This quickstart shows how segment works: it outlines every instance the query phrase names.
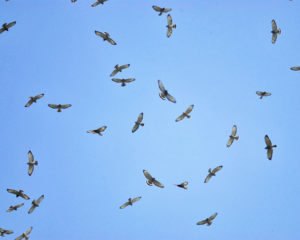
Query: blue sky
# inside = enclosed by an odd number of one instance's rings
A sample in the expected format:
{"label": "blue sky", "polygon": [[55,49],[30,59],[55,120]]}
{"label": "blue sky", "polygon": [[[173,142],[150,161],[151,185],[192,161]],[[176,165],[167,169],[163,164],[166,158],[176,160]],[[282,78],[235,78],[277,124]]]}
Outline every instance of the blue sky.
{"label": "blue sky", "polygon": [[[78,0],[75,4],[68,0],[20,1],[0,1],[1,23],[18,21],[14,27],[0,35],[1,53],[1,90],[0,99],[2,172],[0,176],[1,189],[0,194],[1,202],[0,227],[15,231],[8,239],[13,239],[32,225],[31,239],[103,239],[107,240],[124,239],[190,239],[223,239],[266,240],[299,239],[300,232],[298,224],[300,188],[298,170],[300,166],[296,151],[299,141],[299,102],[300,72],[293,72],[288,68],[300,65],[299,2],[283,0],[273,1],[225,1],[217,0],[203,1],[195,0],[183,1],[109,0],[103,5],[91,8],[92,1]],[[170,39],[166,37],[167,16],[159,16],[151,7],[155,5],[172,8],[173,22],[178,25]],[[123,88],[109,77],[115,64],[128,64],[132,66],[115,76],[137,79]],[[157,79],[162,81],[166,88],[177,100],[176,104],[160,100]],[[164,189],[146,185],[142,169],[147,170],[165,185]],[[277,146],[272,161],[267,160],[264,138],[266,133]],[[30,149],[39,163],[31,177],[27,175],[27,153]],[[32,198],[28,201],[18,199],[6,192],[7,188],[22,189]],[[271,43],[271,22],[274,18],[282,32],[275,45]],[[229,148],[225,147],[233,124],[238,126],[239,139]],[[191,118],[176,123],[175,119],[191,104],[195,105]],[[113,46],[96,36],[94,30],[110,33],[117,45]],[[32,199],[38,198],[42,193],[46,196],[40,207],[28,215]],[[207,183],[203,183],[209,169],[223,164],[223,169]],[[196,226],[197,222],[215,213],[219,213],[211,226]],[[131,130],[138,116],[143,111],[145,125],[132,134]],[[48,107],[48,103],[73,105],[60,114]],[[46,95],[30,108],[24,107],[29,97],[42,93]],[[128,198],[143,196],[139,202],[124,209],[118,209]],[[85,133],[104,125],[108,126],[103,137]],[[258,90],[269,91],[273,95],[262,100],[254,93]],[[8,207],[22,202],[26,204],[16,212],[6,213]],[[172,184],[189,181],[189,190],[179,189]]]}

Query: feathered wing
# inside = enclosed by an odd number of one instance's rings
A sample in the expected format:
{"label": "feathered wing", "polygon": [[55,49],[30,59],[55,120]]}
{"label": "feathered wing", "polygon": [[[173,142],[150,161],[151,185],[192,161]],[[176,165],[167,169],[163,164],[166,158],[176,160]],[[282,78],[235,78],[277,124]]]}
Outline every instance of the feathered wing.
{"label": "feathered wing", "polygon": [[90,6],[95,7],[99,5],[101,3],[97,1],[97,2],[94,3]]}
{"label": "feathered wing", "polygon": [[265,92],[264,96],[271,96],[271,93],[267,92]]}
{"label": "feathered wing", "polygon": [[177,117],[175,121],[177,122],[180,121],[186,117],[184,116],[186,115],[182,114],[178,117]]}
{"label": "feathered wing", "polygon": [[268,136],[269,135],[265,135],[265,142],[267,146],[267,147],[271,147],[272,145],[272,143]]}
{"label": "feathered wing", "polygon": [[165,8],[163,12],[166,13],[171,11],[173,9],[169,8]]}
{"label": "feathered wing", "polygon": [[150,174],[148,174],[150,173],[145,170],[143,170],[143,172],[146,178],[151,181],[153,178]]}
{"label": "feathered wing", "polygon": [[155,11],[159,12],[163,11],[161,10],[163,9],[157,6],[153,5],[152,7]]}
{"label": "feathered wing", "polygon": [[120,205],[120,209],[122,209],[128,206],[129,204],[129,202],[124,203],[121,207]]}
{"label": "feathered wing", "polygon": [[291,67],[290,69],[294,71],[299,71],[300,69],[300,67]]}
{"label": "feathered wing", "polygon": [[14,240],[22,240],[23,238],[23,234],[21,235]]}
{"label": "feathered wing", "polygon": [[133,133],[139,128],[139,124],[136,123],[132,129],[132,133]]}
{"label": "feathered wing", "polygon": [[272,21],[272,31],[276,32],[277,30],[277,25],[274,19]]}
{"label": "feathered wing", "polygon": [[107,127],[108,126],[103,126],[98,129],[101,133],[102,132],[105,131]]}
{"label": "feathered wing", "polygon": [[155,181],[154,179],[153,184],[157,186],[157,187],[164,188],[163,184],[156,180]]}
{"label": "feathered wing", "polygon": [[7,189],[7,192],[11,193],[16,195],[18,192],[18,191],[11,189]]}
{"label": "feathered wing", "polygon": [[26,233],[26,235],[30,234],[33,228],[34,227],[30,227],[25,233]]}
{"label": "feathered wing", "polygon": [[256,91],[256,94],[260,96],[264,95],[262,94],[264,93],[260,91]]}
{"label": "feathered wing", "polygon": [[207,183],[210,179],[212,177],[211,173],[210,175],[209,173],[205,179],[204,183]]}
{"label": "feathered wing", "polygon": [[122,79],[116,78],[112,78],[112,82],[113,81],[117,83],[121,83],[122,81]]}
{"label": "feathered wing", "polygon": [[129,79],[125,79],[123,80],[127,83],[135,81],[135,78],[127,78]]}
{"label": "feathered wing", "polygon": [[172,22],[173,24],[172,19],[172,18],[170,14],[167,15],[168,26],[172,27]]}
{"label": "feathered wing", "polygon": [[22,193],[20,196],[25,199],[28,200],[30,199],[26,194]]}
{"label": "feathered wing", "polygon": [[273,33],[272,36],[272,43],[274,44],[276,42],[277,38],[277,33]]}
{"label": "feathered wing", "polygon": [[108,37],[107,41],[111,44],[113,45],[117,45],[117,44],[114,40],[109,37]]}
{"label": "feathered wing", "polygon": [[35,205],[32,205],[28,212],[28,214],[31,214],[34,210],[36,207]]}
{"label": "feathered wing", "polygon": [[140,113],[137,120],[138,123],[141,123],[143,119],[143,113]]}
{"label": "feathered wing", "polygon": [[48,104],[49,107],[55,109],[59,108],[58,107],[58,105],[54,104]]}
{"label": "feathered wing", "polygon": [[31,176],[34,170],[34,165],[29,165],[28,170],[28,175]]}
{"label": "feathered wing", "polygon": [[143,113],[140,113],[137,120],[137,124],[136,122],[132,130],[132,134],[133,133],[138,129],[140,124],[138,123],[141,123],[143,119]]}
{"label": "feathered wing", "polygon": [[159,89],[163,92],[165,92],[166,91],[161,81],[159,80],[158,79],[158,83]]}
{"label": "feathered wing", "polygon": [[7,25],[7,28],[10,28],[16,24],[16,21],[12,22]]}
{"label": "feathered wing", "polygon": [[33,101],[31,98],[26,104],[25,107],[28,107],[32,105]]}
{"label": "feathered wing", "polygon": [[237,126],[235,125],[233,125],[232,130],[231,136],[232,134],[232,136],[236,136],[237,130]]}
{"label": "feathered wing", "polygon": [[103,39],[107,36],[105,34],[99,31],[95,31],[95,34],[98,36],[102,37]]}
{"label": "feathered wing", "polygon": [[110,77],[115,76],[119,71],[116,69],[110,74]]}
{"label": "feathered wing", "polygon": [[131,65],[129,64],[124,64],[126,65],[121,65],[119,68],[122,70],[127,68]]}
{"label": "feathered wing", "polygon": [[28,159],[30,163],[33,163],[34,161],[34,157],[31,151],[29,151],[28,154]]}
{"label": "feathered wing", "polygon": [[193,110],[194,106],[195,105],[190,105],[192,106],[189,106],[185,112],[187,114],[188,114]]}
{"label": "feathered wing", "polygon": [[267,156],[270,161],[272,158],[273,153],[273,149],[271,148],[267,150]]}
{"label": "feathered wing", "polygon": [[132,203],[133,203],[140,200],[141,198],[142,197],[137,197],[133,199],[132,198]]}
{"label": "feathered wing", "polygon": [[41,203],[44,198],[44,195],[41,195],[37,200],[36,202],[39,204]]}
{"label": "feathered wing", "polygon": [[43,93],[38,95],[37,95],[34,97],[36,100],[41,98],[45,95]]}
{"label": "feathered wing", "polygon": [[212,173],[216,173],[217,172],[223,168],[222,164],[221,166],[219,166],[212,170]]}
{"label": "feathered wing", "polygon": [[227,143],[227,147],[230,147],[232,144],[234,140],[233,138],[229,138],[228,142]]}
{"label": "feathered wing", "polygon": [[25,205],[24,204],[24,203],[20,203],[22,204],[19,204],[14,207],[19,208]]}
{"label": "feathered wing", "polygon": [[4,32],[6,30],[3,28],[0,29],[0,34]]}
{"label": "feathered wing", "polygon": [[166,98],[170,101],[174,103],[176,103],[176,99],[171,95],[168,93],[166,96]]}
{"label": "feathered wing", "polygon": [[203,225],[207,223],[207,220],[206,219],[198,222],[197,221],[197,225]]}
{"label": "feathered wing", "polygon": [[172,31],[174,31],[171,29],[173,28],[168,26],[167,32],[167,36],[168,38],[172,35]]}
{"label": "feathered wing", "polygon": [[65,109],[71,107],[73,105],[69,104],[63,104],[65,105],[61,105],[61,109]]}
{"label": "feathered wing", "polygon": [[209,217],[209,220],[212,221],[217,215],[217,213],[215,213]]}

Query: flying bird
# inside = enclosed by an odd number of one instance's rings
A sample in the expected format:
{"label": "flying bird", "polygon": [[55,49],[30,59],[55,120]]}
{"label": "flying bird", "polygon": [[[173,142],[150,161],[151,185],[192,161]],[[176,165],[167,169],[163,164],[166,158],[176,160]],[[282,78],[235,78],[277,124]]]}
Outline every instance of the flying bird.
{"label": "flying bird", "polygon": [[271,93],[263,91],[256,91],[256,94],[261,97],[259,98],[261,99],[266,96],[270,96],[271,94]]}
{"label": "flying bird", "polygon": [[274,19],[272,21],[272,32],[271,30],[272,36],[272,41],[273,45],[275,43],[277,38],[277,34],[281,34],[281,29],[276,27],[278,26],[277,25]]}
{"label": "flying bird", "polygon": [[216,176],[215,173],[222,169],[223,166],[222,165],[215,168],[214,168],[212,171],[210,167],[208,171],[209,173],[205,179],[204,183],[207,183],[210,179],[212,176]]}
{"label": "flying bird", "polygon": [[143,117],[143,113],[140,113],[136,122],[135,123],[134,128],[133,126],[132,133],[134,133],[139,127],[140,126],[144,126],[144,123],[142,123]]}
{"label": "flying bird", "polygon": [[152,7],[155,11],[159,12],[159,16],[160,16],[164,13],[170,12],[172,9],[170,8],[161,8],[157,6],[153,5]]}
{"label": "flying bird", "polygon": [[106,0],[98,0],[90,6],[95,7],[99,5],[100,4],[104,4],[104,2],[108,1]]}
{"label": "flying bird", "polygon": [[290,69],[294,71],[299,71],[300,69],[299,65],[298,67],[291,67]]}
{"label": "flying bird", "polygon": [[19,196],[25,199],[25,200],[29,200],[30,199],[27,195],[23,193],[24,191],[23,190],[19,190],[19,191],[11,189],[7,189],[7,192],[11,193],[16,195],[16,197],[20,197]]}
{"label": "flying bird", "polygon": [[0,30],[0,34],[5,31],[9,31],[9,27],[10,28],[16,24],[16,21],[10,23],[9,24],[5,23],[3,24],[1,29]]}
{"label": "flying bird", "polygon": [[268,136],[269,135],[265,135],[265,141],[266,145],[265,149],[267,149],[267,156],[270,161],[272,158],[273,152],[273,148],[277,147],[277,145],[272,145],[272,143]]}
{"label": "flying bird", "polygon": [[212,224],[212,220],[217,216],[217,213],[216,213],[212,215],[208,218],[207,218],[204,220],[197,222],[197,225],[202,225],[207,224],[207,226],[210,226]]}
{"label": "flying bird", "polygon": [[0,228],[0,236],[4,237],[6,233],[7,234],[11,234],[14,232],[10,230],[6,230],[2,228]]}
{"label": "flying bird", "polygon": [[32,230],[33,228],[34,227],[30,227],[27,231],[21,234],[20,236],[15,239],[16,240],[22,240],[24,238],[27,240],[29,239],[29,236],[28,236]]}
{"label": "flying bird", "polygon": [[57,112],[61,112],[61,109],[66,109],[72,106],[71,104],[63,104],[65,105],[57,104],[59,105],[53,104],[48,104],[49,107],[54,109],[58,109]]}
{"label": "flying bird", "polygon": [[117,43],[113,40],[111,39],[109,34],[106,32],[103,33],[98,31],[95,31],[95,33],[96,35],[101,37],[102,39],[103,37],[103,41],[107,41],[111,44],[113,45],[117,45]]}
{"label": "flying bird", "polygon": [[118,72],[122,72],[122,70],[127,68],[131,65],[130,64],[126,64],[124,65],[118,66],[118,64],[114,66],[115,70],[110,74],[110,77],[115,76]]}
{"label": "flying bird", "polygon": [[129,198],[128,201],[129,202],[124,203],[121,207],[120,205],[120,209],[122,209],[128,206],[128,205],[132,206],[133,203],[140,200],[141,198],[142,197],[137,197],[133,199]]}
{"label": "flying bird", "polygon": [[36,103],[36,101],[44,96],[43,92],[42,94],[37,95],[33,97],[31,96],[29,97],[30,99],[25,106],[26,107],[28,107],[32,105],[32,103]]}
{"label": "flying bird", "polygon": [[176,28],[176,24],[173,24],[172,18],[170,14],[169,13],[167,17],[168,25],[166,26],[167,28],[167,37],[169,38],[171,35],[173,30],[171,29]]}
{"label": "flying bird", "polygon": [[71,0],[71,2],[76,2],[78,0]]}
{"label": "flying bird", "polygon": [[170,95],[166,89],[164,87],[161,81],[159,80],[158,79],[158,84],[159,88],[161,91],[161,93],[159,93],[160,98],[163,100],[165,100],[166,97],[169,101],[170,101],[174,103],[176,103],[176,101],[174,97]]}
{"label": "flying bird", "polygon": [[188,118],[192,117],[188,114],[193,110],[194,106],[195,105],[192,105],[188,107],[186,111],[181,114],[175,121],[177,122],[180,121],[186,117],[187,118]]}
{"label": "flying bird", "polygon": [[28,212],[28,214],[32,213],[36,207],[39,207],[39,205],[44,198],[44,195],[41,195],[37,200],[33,200],[32,203],[32,205]]}
{"label": "flying bird", "polygon": [[102,132],[106,130],[107,126],[103,126],[97,129],[93,130],[86,131],[88,132],[86,133],[99,134],[100,136],[104,136],[102,134]]}
{"label": "flying bird", "polygon": [[29,160],[27,164],[28,164],[29,168],[28,169],[28,175],[31,176],[34,170],[34,165],[38,166],[36,165],[38,165],[38,161],[34,161],[34,157],[31,151],[29,151],[28,154],[28,160]]}
{"label": "flying bird", "polygon": [[16,210],[24,205],[24,203],[19,204],[14,206],[11,205],[9,208],[6,212],[11,212],[15,210],[16,211],[18,211]]}
{"label": "flying bird", "polygon": [[230,147],[232,144],[234,140],[238,140],[239,138],[239,136],[236,136],[237,130],[237,129],[236,125],[233,125],[232,130],[232,132],[230,136],[229,135],[229,139],[227,143],[227,147]]}
{"label": "flying bird", "polygon": [[122,79],[114,78],[111,80],[117,83],[123,83],[121,85],[122,87],[126,86],[126,83],[129,83],[135,81],[135,78]]}
{"label": "flying bird", "polygon": [[143,170],[143,172],[145,176],[148,180],[146,181],[147,185],[152,186],[152,184],[156,185],[157,187],[164,188],[163,184],[162,184],[154,178],[145,170]]}
{"label": "flying bird", "polygon": [[180,184],[173,184],[176,186],[184,189],[188,189],[187,184],[188,186],[188,182],[184,182]]}

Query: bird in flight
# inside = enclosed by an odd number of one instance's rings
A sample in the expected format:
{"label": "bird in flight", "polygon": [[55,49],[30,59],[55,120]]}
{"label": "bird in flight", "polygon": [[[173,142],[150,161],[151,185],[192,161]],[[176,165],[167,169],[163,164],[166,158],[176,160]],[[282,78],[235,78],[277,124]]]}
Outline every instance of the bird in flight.
{"label": "bird in flight", "polygon": [[96,35],[101,37],[102,39],[103,37],[103,41],[107,41],[111,44],[113,45],[117,45],[117,43],[113,40],[111,39],[109,34],[106,32],[103,33],[98,31],[95,31],[95,33]]}
{"label": "bird in flight", "polygon": [[29,236],[28,236],[31,232],[33,228],[34,227],[30,227],[27,231],[23,233],[18,237],[14,240],[22,240],[24,238],[27,240],[29,239]]}
{"label": "bird in flight", "polygon": [[161,93],[159,93],[160,98],[163,100],[165,100],[166,97],[169,101],[170,101],[174,103],[176,103],[176,101],[174,97],[170,95],[166,89],[164,87],[161,81],[159,80],[158,79],[158,84],[159,88],[161,91]]}
{"label": "bird in flight", "polygon": [[222,169],[223,166],[222,165],[215,168],[214,168],[212,171],[210,167],[208,171],[209,173],[205,179],[204,183],[207,183],[210,179],[212,176],[216,176],[215,173]]}
{"label": "bird in flight", "polygon": [[38,161],[34,161],[34,157],[31,151],[29,151],[28,154],[28,160],[29,160],[27,164],[28,164],[29,168],[28,169],[28,175],[31,176],[34,170],[34,165],[38,166],[36,165],[38,165]]}
{"label": "bird in flight", "polygon": [[155,11],[159,12],[159,16],[160,16],[164,13],[170,12],[172,9],[170,8],[161,8],[157,6],[153,5],[152,7]]}
{"label": "bird in flight", "polygon": [[172,18],[170,14],[167,15],[167,19],[168,25],[166,26],[167,28],[167,37],[169,38],[171,35],[173,30],[171,29],[176,28],[176,24],[173,24]]}
{"label": "bird in flight", "polygon": [[142,123],[143,117],[143,113],[140,113],[136,122],[135,123],[134,128],[133,126],[132,133],[134,133],[139,127],[140,126],[144,126],[144,123]]}
{"label": "bird in flight", "polygon": [[147,185],[152,186],[152,184],[156,185],[157,187],[164,188],[163,184],[162,184],[154,178],[145,170],[143,170],[143,172],[145,176],[148,180],[146,181]]}
{"label": "bird in flight", "polygon": [[186,117],[186,118],[190,118],[191,116],[188,114],[193,110],[194,106],[195,105],[192,105],[188,107],[185,112],[184,112],[175,120],[176,122],[180,121]]}
{"label": "bird in flight", "polygon": [[188,182],[184,182],[180,184],[173,184],[176,186],[187,190],[188,189],[187,184],[188,186]]}
{"label": "bird in flight", "polygon": [[129,198],[128,201],[129,202],[124,203],[121,207],[120,205],[120,209],[122,209],[128,206],[128,205],[132,206],[134,202],[138,201],[142,198],[141,197],[137,197],[133,199]]}
{"label": "bird in flight", "polygon": [[15,210],[16,211],[18,211],[16,210],[24,205],[24,203],[19,204],[14,206],[11,205],[9,208],[6,212],[11,212]]}
{"label": "bird in flight", "polygon": [[102,132],[106,130],[107,126],[103,126],[97,129],[93,130],[86,131],[88,132],[86,133],[99,134],[100,136],[104,136],[102,134]]}
{"label": "bird in flight", "polygon": [[44,198],[44,195],[41,195],[37,200],[33,200],[32,203],[32,205],[28,212],[28,214],[31,214],[37,206],[38,208],[39,206],[39,205]]}
{"label": "bird in flight", "polygon": [[95,7],[99,5],[100,4],[104,4],[104,2],[108,1],[106,0],[98,0],[90,6]]}
{"label": "bird in flight", "polygon": [[10,230],[6,230],[2,228],[0,228],[0,236],[4,237],[6,233],[7,234],[11,234],[14,232]]}
{"label": "bird in flight", "polygon": [[239,138],[239,136],[236,136],[237,130],[237,128],[235,124],[232,128],[232,132],[230,136],[229,135],[229,139],[227,143],[227,147],[230,147],[232,144],[234,140],[238,140]]}
{"label": "bird in flight", "polygon": [[272,36],[272,41],[273,45],[275,43],[277,38],[277,34],[281,34],[281,29],[276,27],[278,26],[277,25],[274,19],[272,21],[272,32],[271,30]]}
{"label": "bird in flight", "polygon": [[0,28],[0,34],[5,31],[9,31],[9,27],[10,28],[16,24],[16,21],[10,23],[9,24],[5,23],[2,25],[2,28]]}
{"label": "bird in flight", "polygon": [[261,97],[259,98],[261,99],[266,96],[270,96],[271,94],[271,93],[263,91],[256,91],[256,94]]}
{"label": "bird in flight", "polygon": [[49,107],[54,109],[58,109],[57,112],[61,112],[61,109],[66,109],[72,106],[71,104],[63,104],[65,105],[57,104],[59,105],[53,104],[48,104]]}
{"label": "bird in flight", "polygon": [[269,135],[265,135],[265,141],[266,145],[265,149],[267,149],[267,156],[270,161],[272,158],[273,152],[273,148],[277,147],[277,145],[272,145],[272,143],[268,136]]}
{"label": "bird in flight", "polygon": [[29,200],[30,199],[27,195],[23,193],[23,190],[19,190],[19,191],[11,189],[7,189],[7,192],[11,193],[16,195],[16,197],[20,197],[19,196],[25,199],[25,200]]}
{"label": "bird in flight", "polygon": [[25,106],[26,107],[28,107],[32,105],[32,103],[36,103],[36,101],[44,96],[43,92],[42,94],[37,95],[33,97],[31,96],[29,97],[30,99]]}
{"label": "bird in flight", "polygon": [[296,67],[291,67],[290,69],[294,71],[299,71],[300,69],[300,67],[298,66]]}
{"label": "bird in flight", "polygon": [[114,66],[115,70],[110,74],[110,77],[115,76],[118,72],[122,72],[122,70],[127,68],[131,65],[130,64],[126,64],[124,65],[118,66],[118,64]]}
{"label": "bird in flight", "polygon": [[135,81],[135,78],[122,79],[116,78],[114,78],[111,80],[117,83],[123,83],[121,85],[122,87],[126,86],[126,83],[129,83]]}
{"label": "bird in flight", "polygon": [[202,225],[207,224],[205,225],[210,226],[212,224],[212,220],[217,216],[217,213],[216,213],[212,215],[208,218],[207,218],[204,220],[197,222],[197,225]]}

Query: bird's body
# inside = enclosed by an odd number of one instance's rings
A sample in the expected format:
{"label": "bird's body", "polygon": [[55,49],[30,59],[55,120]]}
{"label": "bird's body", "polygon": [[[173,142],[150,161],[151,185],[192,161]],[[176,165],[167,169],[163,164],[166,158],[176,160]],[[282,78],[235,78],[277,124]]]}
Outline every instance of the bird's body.
{"label": "bird's body", "polygon": [[87,131],[87,133],[97,134],[101,136],[103,136],[102,133],[102,132],[106,130],[107,126],[103,126],[97,129],[93,130],[91,130]]}
{"label": "bird's body", "polygon": [[120,206],[120,209],[122,209],[128,206],[128,205],[132,206],[134,202],[138,201],[142,198],[141,197],[137,197],[133,199],[129,198],[128,200],[129,201]]}
{"label": "bird's body", "polygon": [[5,31],[9,31],[9,27],[10,28],[16,24],[16,21],[10,23],[9,24],[5,23],[2,25],[2,28],[0,28],[0,34]]}
{"label": "bird's body", "polygon": [[281,29],[276,27],[278,26],[277,25],[274,19],[273,19],[271,23],[272,25],[272,32],[271,30],[272,36],[272,43],[274,44],[276,42],[277,38],[277,34],[281,34]]}
{"label": "bird's body", "polygon": [[144,126],[144,123],[142,123],[143,117],[143,113],[140,113],[136,122],[135,123],[134,128],[133,126],[132,133],[134,133],[139,127],[140,126]]}
{"label": "bird's body", "polygon": [[145,176],[147,179],[146,183],[148,184],[146,185],[152,186],[152,184],[153,184],[161,188],[164,188],[163,184],[162,184],[154,178],[145,170],[143,170],[143,172]]}
{"label": "bird's body", "polygon": [[122,70],[127,68],[131,65],[130,64],[126,64],[124,65],[118,66],[118,64],[114,66],[115,70],[110,74],[111,77],[116,75],[118,72],[122,72]]}
{"label": "bird's body", "polygon": [[23,193],[24,191],[23,190],[19,190],[19,191],[11,189],[7,189],[7,192],[11,193],[15,195],[17,196],[15,197],[21,197],[25,199],[25,200],[29,200],[30,199],[27,195]]}
{"label": "bird's body", "polygon": [[268,136],[269,135],[265,135],[265,141],[266,145],[265,149],[267,150],[267,156],[270,161],[272,158],[273,152],[273,148],[276,148],[277,146],[278,145],[273,145],[271,141]]}
{"label": "bird's body", "polygon": [[216,176],[216,174],[214,174],[223,168],[223,166],[221,165],[217,167],[212,170],[211,169],[210,167],[208,171],[209,173],[205,179],[204,183],[207,183],[210,179],[212,176]]}
{"label": "bird's body", "polygon": [[174,29],[176,28],[176,24],[173,24],[172,18],[170,14],[168,14],[167,19],[168,24],[167,24],[166,28],[167,26],[167,37],[169,38],[171,36],[173,29],[174,27]]}
{"label": "bird's body", "polygon": [[229,139],[227,143],[227,147],[230,147],[235,139],[237,141],[239,138],[239,136],[236,136],[237,130],[237,129],[236,125],[233,125],[232,130],[232,132],[230,136],[229,135]]}

